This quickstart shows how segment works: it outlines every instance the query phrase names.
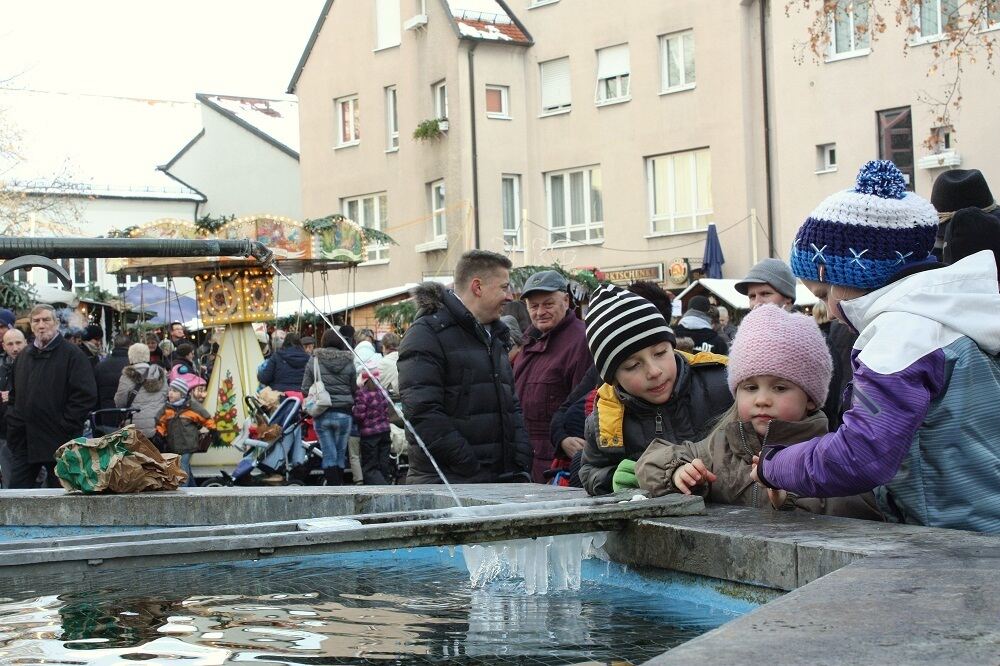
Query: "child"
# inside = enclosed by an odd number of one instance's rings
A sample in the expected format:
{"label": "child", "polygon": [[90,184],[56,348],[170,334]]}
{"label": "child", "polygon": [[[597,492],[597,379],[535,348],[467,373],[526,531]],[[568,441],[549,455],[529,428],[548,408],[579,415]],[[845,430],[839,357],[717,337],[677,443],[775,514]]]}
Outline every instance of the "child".
{"label": "child", "polygon": [[374,359],[364,366],[358,376],[359,387],[355,397],[353,408],[353,417],[360,433],[360,448],[363,480],[365,485],[386,485],[391,476],[390,459],[391,447],[390,424],[387,411],[389,404],[385,397],[372,380],[380,378],[380,371],[375,366],[379,359]]}
{"label": "child", "polygon": [[178,378],[170,383],[167,395],[167,402],[157,415],[156,442],[164,452],[181,454],[181,464],[188,477],[188,486],[197,486],[190,463],[192,454],[200,451],[199,440],[204,430],[210,432],[215,431],[215,424],[211,416],[201,404],[189,396],[189,387],[185,379]]}
{"label": "child", "polygon": [[585,489],[593,496],[622,488],[638,486],[634,473],[634,463],[653,440],[683,441],[704,438],[716,420],[733,402],[726,385],[725,357],[707,353],[692,355],[674,352],[675,336],[660,311],[649,300],[613,285],[604,285],[594,293],[586,319],[587,341],[603,384],[598,391],[594,410],[586,420],[585,442],[579,475]]}
{"label": "child", "polygon": [[[832,370],[832,361],[822,334],[813,320],[803,315],[789,313],[776,305],[766,304],[751,311],[741,323],[730,353],[728,368],[728,385],[735,398],[735,405],[721,420],[709,437],[696,443],[672,444],[660,439],[655,440],[637,462],[636,471],[640,487],[657,496],[673,492],[688,494],[697,489],[711,502],[767,507],[764,489],[750,478],[752,461],[765,443],[794,444],[827,433],[827,418],[818,408],[825,403]],[[846,498],[828,501],[800,500],[781,491],[765,489],[774,509],[801,507],[814,512],[853,517],[880,518],[873,508],[875,499]]]}
{"label": "child", "polygon": [[835,316],[860,334],[853,351],[854,376],[850,406],[838,431],[789,447],[769,443],[762,451],[755,476],[765,486],[814,497],[842,496],[874,489],[880,509],[890,520],[921,525],[1000,533],[1000,495],[997,491],[1000,468],[1000,394],[1000,301],[995,260],[990,252],[979,252],[943,268],[931,256],[939,217],[929,202],[906,190],[905,178],[890,161],[866,163],[853,189],[837,193],[822,202],[800,228],[790,254],[792,270]]}

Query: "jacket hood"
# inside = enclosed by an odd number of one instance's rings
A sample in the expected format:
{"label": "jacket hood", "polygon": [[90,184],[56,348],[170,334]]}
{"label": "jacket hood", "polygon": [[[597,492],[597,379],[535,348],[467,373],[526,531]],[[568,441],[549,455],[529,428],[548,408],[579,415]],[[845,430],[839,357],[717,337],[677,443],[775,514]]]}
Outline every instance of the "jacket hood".
{"label": "jacket hood", "polygon": [[166,377],[166,371],[159,365],[142,362],[137,364],[127,366],[122,372],[128,379],[134,383],[142,382],[142,389],[149,392],[159,392],[163,388]]}
{"label": "jacket hood", "polygon": [[293,347],[288,349],[279,349],[276,353],[280,358],[294,368],[304,368],[306,363],[310,360],[310,356],[304,349],[297,347]]}
{"label": "jacket hood", "polygon": [[952,265],[914,274],[858,298],[841,302],[841,309],[853,327],[862,333],[857,348],[862,348],[866,335],[872,335],[868,330],[878,317],[892,313],[914,315],[935,321],[948,333],[969,337],[984,351],[993,355],[1000,353],[1000,327],[996,324],[995,313],[1000,312],[996,262],[992,251],[981,251]]}
{"label": "jacket hood", "polygon": [[417,318],[438,311],[442,306],[444,302],[444,298],[447,291],[443,285],[437,282],[429,281],[420,284],[413,289],[412,293],[417,305]]}
{"label": "jacket hood", "polygon": [[322,363],[338,371],[350,364],[353,368],[354,361],[353,354],[349,351],[333,348],[317,348],[314,352],[317,359]]}
{"label": "jacket hood", "polygon": [[678,322],[678,326],[689,330],[708,329],[712,329],[711,319],[708,315],[699,311],[691,311],[683,316]]}

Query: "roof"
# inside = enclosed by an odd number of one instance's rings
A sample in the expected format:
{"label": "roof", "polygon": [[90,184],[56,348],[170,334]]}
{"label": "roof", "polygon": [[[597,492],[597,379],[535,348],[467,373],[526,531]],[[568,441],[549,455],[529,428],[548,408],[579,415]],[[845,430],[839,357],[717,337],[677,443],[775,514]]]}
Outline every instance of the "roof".
{"label": "roof", "polygon": [[155,167],[197,132],[202,124],[197,103],[133,98],[0,89],[0,113],[4,122],[13,128],[19,136],[17,157],[8,162],[0,162],[0,171],[10,187],[30,192],[116,198],[202,201],[203,197],[193,190],[171,179]]}
{"label": "roof", "polygon": [[[370,292],[351,292],[313,297],[314,302],[326,314],[334,314],[407,294],[419,285],[415,283],[407,283],[399,286]],[[315,313],[319,311],[302,298],[293,299],[276,302],[275,307],[275,313],[277,318],[285,317],[299,313]],[[452,284],[453,278],[449,276],[442,277],[429,277],[425,280],[441,283],[446,286]]]}
{"label": "roof", "polygon": [[[677,296],[678,299],[685,299],[698,293],[703,289],[708,291],[738,310],[750,310],[749,298],[736,290],[735,285],[742,280],[734,279],[715,279],[705,278],[692,283]],[[808,307],[814,305],[818,300],[806,286],[796,281],[796,305]]]}
{"label": "roof", "polygon": [[200,102],[241,126],[295,159],[299,160],[299,121],[297,101],[221,95],[211,95],[199,93],[195,96]]}

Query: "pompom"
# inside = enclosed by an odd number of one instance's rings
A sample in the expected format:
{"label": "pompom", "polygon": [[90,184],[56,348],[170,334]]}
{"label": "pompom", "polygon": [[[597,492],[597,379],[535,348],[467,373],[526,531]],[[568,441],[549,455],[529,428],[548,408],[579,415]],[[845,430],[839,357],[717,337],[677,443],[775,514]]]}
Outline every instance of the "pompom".
{"label": "pompom", "polygon": [[884,198],[903,199],[907,190],[904,176],[892,161],[885,160],[867,162],[858,173],[855,191],[859,193],[872,195]]}

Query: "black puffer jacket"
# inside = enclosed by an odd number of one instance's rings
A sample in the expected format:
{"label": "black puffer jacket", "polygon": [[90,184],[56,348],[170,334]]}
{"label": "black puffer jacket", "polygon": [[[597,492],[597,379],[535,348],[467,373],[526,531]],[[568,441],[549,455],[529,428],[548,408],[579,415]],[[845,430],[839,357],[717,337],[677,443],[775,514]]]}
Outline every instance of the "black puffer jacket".
{"label": "black puffer jacket", "polygon": [[[451,483],[476,483],[526,480],[532,465],[532,452],[514,387],[513,373],[506,352],[509,345],[509,329],[497,320],[484,329],[455,295],[437,283],[423,283],[415,292],[418,308],[417,318],[402,340],[398,363],[400,392],[405,415],[425,443]],[[408,433],[410,467],[407,483],[441,483],[427,457]]]}
{"label": "black puffer jacket", "polygon": [[280,392],[291,391],[301,391],[304,377],[305,367],[311,359],[310,355],[301,347],[281,348],[272,355],[258,372],[258,379],[262,384]]}
{"label": "black puffer jacket", "polygon": [[[321,379],[331,399],[331,410],[351,414],[356,390],[356,373],[353,356],[351,352],[334,348],[317,348],[314,352],[314,356],[318,360]],[[315,362],[311,358],[305,367],[304,377],[302,385],[302,393],[307,394],[314,382],[314,368]]]}
{"label": "black puffer jacket", "polygon": [[[698,441],[705,438],[723,413],[734,403],[728,387],[724,357],[704,353],[691,357],[676,351],[677,373],[673,394],[664,405],[654,405],[606,385],[600,389],[593,413],[587,418],[585,444],[579,475],[585,489],[593,496],[612,492],[612,477],[619,463],[626,458],[637,460],[655,438],[669,442]],[[605,414],[600,408],[606,399],[610,401]],[[602,432],[614,434],[610,437],[602,437]]]}
{"label": "black puffer jacket", "polygon": [[[123,371],[129,364],[128,353],[128,347],[115,347],[108,357],[98,363],[95,369],[95,375],[99,400],[98,409],[106,409],[115,407],[114,397]],[[107,424],[112,425],[118,422],[112,417]]]}

